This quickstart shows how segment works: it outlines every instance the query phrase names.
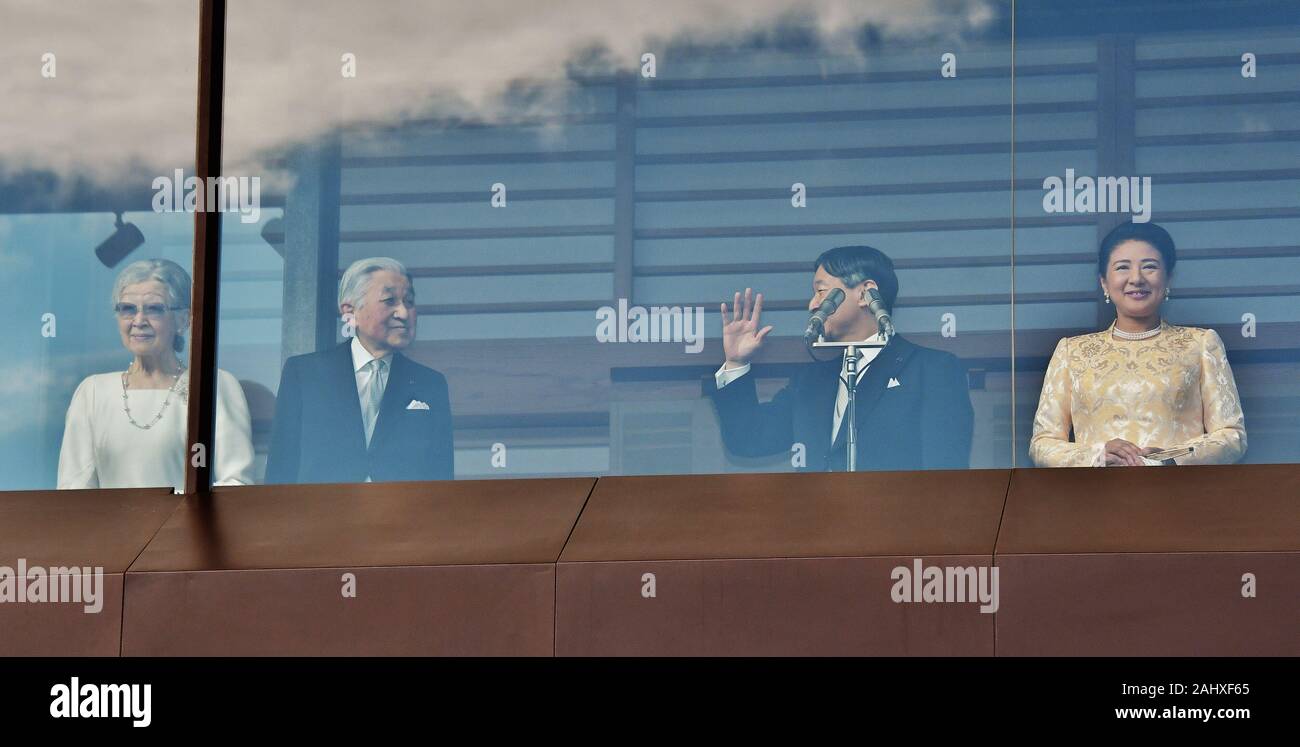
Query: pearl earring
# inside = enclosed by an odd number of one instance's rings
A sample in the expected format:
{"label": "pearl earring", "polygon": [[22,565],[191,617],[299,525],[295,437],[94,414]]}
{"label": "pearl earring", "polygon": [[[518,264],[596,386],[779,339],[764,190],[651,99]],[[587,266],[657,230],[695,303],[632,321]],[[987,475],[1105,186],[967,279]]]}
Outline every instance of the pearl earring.
{"label": "pearl earring", "polygon": [[1105,293],[1105,301],[1106,305],[1111,303],[1111,299],[1109,295],[1109,293]]}
{"label": "pearl earring", "polygon": [[1165,300],[1169,300],[1170,296],[1170,288],[1167,287],[1165,293]]}

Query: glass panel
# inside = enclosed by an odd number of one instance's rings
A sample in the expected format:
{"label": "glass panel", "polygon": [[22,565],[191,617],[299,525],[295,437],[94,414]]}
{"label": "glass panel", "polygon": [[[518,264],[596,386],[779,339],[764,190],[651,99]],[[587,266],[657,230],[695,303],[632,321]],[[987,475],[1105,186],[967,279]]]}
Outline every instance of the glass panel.
{"label": "glass panel", "polygon": [[[1094,48],[1096,87],[1064,103],[1097,123],[1093,154],[1017,146],[1017,177],[1023,180],[1016,221],[1017,357],[1017,464],[1048,466],[1148,463],[1151,450],[1190,447],[1174,464],[1294,462],[1300,459],[1300,171],[1300,146],[1294,132],[1300,37],[1293,3],[1258,3],[1245,14],[1209,0],[1130,8],[1117,6],[1093,13],[1058,3],[1017,6],[1017,108],[1024,106],[1023,83],[1068,65],[1076,76],[1077,48]],[[1122,339],[1124,332],[1154,334],[1147,339]]]}
{"label": "glass panel", "polygon": [[[843,7],[836,3],[770,3],[732,8],[732,18],[682,2],[647,13],[634,1],[558,7],[514,2],[395,7],[384,13],[348,2],[317,3],[311,13],[258,3],[232,2],[229,16],[225,154],[229,173],[262,177],[264,208],[255,224],[227,223],[221,273],[219,365],[248,383],[261,481],[316,482],[844,468],[846,448],[833,446],[838,349],[817,350],[831,364],[810,362],[803,341],[817,257],[832,247],[866,245],[891,257],[895,270],[875,266],[876,250],[847,251],[831,268],[855,295],[867,288],[850,270],[864,267],[892,304],[896,277],[898,337],[863,384],[860,455],[868,470],[1010,465],[1010,3],[971,3],[963,15],[942,4]],[[764,401],[789,384],[800,412],[736,409],[728,397],[705,396],[725,358],[719,304],[747,286],[765,293],[764,324],[773,324],[747,381]],[[1090,163],[1095,117],[1045,111],[1024,118],[1026,138],[1069,141],[1081,164]],[[830,336],[871,336],[877,320],[855,296],[827,325]],[[1062,74],[1026,91],[1046,105],[1094,84],[1091,74]],[[768,431],[745,434],[739,425],[759,411]]]}
{"label": "glass panel", "polygon": [[[0,128],[0,293],[12,309],[9,348],[0,381],[0,489],[183,486],[188,392],[190,279],[194,216],[169,200],[193,172],[197,71],[197,4],[8,3],[3,10],[5,43],[0,46],[0,96],[5,102]],[[216,457],[237,458],[237,444]]]}

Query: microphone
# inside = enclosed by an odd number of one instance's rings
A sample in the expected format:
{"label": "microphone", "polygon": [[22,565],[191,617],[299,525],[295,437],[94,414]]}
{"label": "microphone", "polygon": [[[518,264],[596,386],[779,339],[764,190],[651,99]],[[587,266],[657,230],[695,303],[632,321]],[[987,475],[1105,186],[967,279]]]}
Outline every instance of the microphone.
{"label": "microphone", "polygon": [[870,299],[869,309],[875,317],[881,335],[886,341],[893,336],[895,331],[891,316],[878,290],[874,288],[867,288]]}
{"label": "microphone", "polygon": [[834,313],[845,298],[845,294],[843,290],[836,288],[831,291],[823,302],[810,317],[804,333],[804,338],[806,345],[814,342],[818,336],[823,331],[825,320]]}

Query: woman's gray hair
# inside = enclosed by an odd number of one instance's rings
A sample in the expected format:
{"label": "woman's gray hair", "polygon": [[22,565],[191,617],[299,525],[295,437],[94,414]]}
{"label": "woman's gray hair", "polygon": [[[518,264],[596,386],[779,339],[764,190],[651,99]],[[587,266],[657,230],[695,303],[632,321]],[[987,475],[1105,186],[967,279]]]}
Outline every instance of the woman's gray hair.
{"label": "woman's gray hair", "polygon": [[402,263],[389,257],[372,257],[359,260],[351,264],[343,275],[339,286],[338,301],[339,305],[350,304],[355,311],[359,310],[370,285],[373,273],[380,271],[388,271],[405,276],[410,284],[414,286],[414,281],[410,274]]}
{"label": "woman's gray hair", "polygon": [[[192,282],[189,274],[178,264],[166,259],[155,258],[136,261],[127,266],[119,273],[112,290],[112,304],[120,303],[121,296],[126,287],[142,282],[155,281],[162,283],[166,290],[166,302],[168,307],[186,309],[190,308]],[[173,348],[180,353],[184,348],[184,330],[179,330],[173,340]]]}

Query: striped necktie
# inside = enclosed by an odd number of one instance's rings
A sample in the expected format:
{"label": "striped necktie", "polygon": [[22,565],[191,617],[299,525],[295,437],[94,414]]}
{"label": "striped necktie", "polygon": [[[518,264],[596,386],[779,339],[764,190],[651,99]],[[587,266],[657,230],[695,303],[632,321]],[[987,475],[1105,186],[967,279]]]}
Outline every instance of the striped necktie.
{"label": "striped necktie", "polygon": [[[839,376],[832,430],[832,443],[837,438],[844,417],[846,413],[848,402],[848,390],[845,383],[848,378],[848,358],[846,350]],[[859,353],[857,377],[860,382],[870,363],[863,354]]]}

